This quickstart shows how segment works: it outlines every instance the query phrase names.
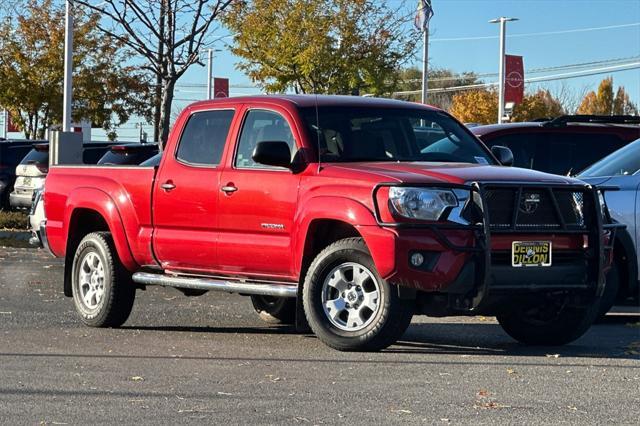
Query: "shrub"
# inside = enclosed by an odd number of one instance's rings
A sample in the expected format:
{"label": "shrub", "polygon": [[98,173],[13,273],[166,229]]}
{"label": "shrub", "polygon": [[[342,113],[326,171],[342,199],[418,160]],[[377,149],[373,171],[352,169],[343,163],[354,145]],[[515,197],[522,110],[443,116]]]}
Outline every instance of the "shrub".
{"label": "shrub", "polygon": [[23,212],[7,211],[0,211],[0,229],[5,229],[26,230],[28,227],[28,218],[27,214]]}

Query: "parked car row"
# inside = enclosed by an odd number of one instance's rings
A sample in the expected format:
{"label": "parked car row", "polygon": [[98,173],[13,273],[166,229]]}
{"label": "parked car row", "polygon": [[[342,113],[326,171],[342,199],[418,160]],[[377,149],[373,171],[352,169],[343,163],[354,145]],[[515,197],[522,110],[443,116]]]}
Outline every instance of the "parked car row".
{"label": "parked car row", "polygon": [[[34,192],[43,187],[49,168],[49,145],[47,141],[37,141],[15,140],[15,141],[0,141],[0,209],[16,208],[21,209],[30,209],[33,203]],[[154,156],[159,152],[157,144],[123,144],[115,142],[93,142],[84,144],[83,155],[83,164],[116,165],[136,165]]]}

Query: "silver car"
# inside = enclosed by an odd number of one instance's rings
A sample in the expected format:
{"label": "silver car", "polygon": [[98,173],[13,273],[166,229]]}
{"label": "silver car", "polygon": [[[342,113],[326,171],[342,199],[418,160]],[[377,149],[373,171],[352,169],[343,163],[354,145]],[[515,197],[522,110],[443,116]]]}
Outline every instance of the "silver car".
{"label": "silver car", "polygon": [[620,189],[605,192],[606,204],[613,219],[625,225],[627,229],[617,232],[614,250],[614,266],[607,279],[607,284],[602,303],[602,311],[607,312],[616,300],[621,301],[634,299],[637,303],[640,299],[640,287],[638,273],[640,266],[640,259],[638,254],[640,246],[640,138],[630,144],[618,150],[589,167],[578,175],[579,179],[596,186],[612,186]]}
{"label": "silver car", "polygon": [[24,158],[16,168],[16,180],[14,186],[14,190],[9,197],[11,206],[15,208],[27,209],[31,208],[34,192],[44,186],[45,180],[48,172],[49,160],[48,144],[44,143],[34,145],[34,147]]}

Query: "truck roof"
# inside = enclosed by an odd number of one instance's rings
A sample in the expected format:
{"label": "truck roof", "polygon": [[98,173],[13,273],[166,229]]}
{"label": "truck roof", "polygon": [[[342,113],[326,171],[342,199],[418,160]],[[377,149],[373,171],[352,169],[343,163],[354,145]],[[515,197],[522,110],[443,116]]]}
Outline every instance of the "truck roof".
{"label": "truck roof", "polygon": [[298,95],[290,94],[284,95],[280,94],[278,95],[265,95],[245,96],[226,98],[222,98],[197,102],[190,105],[199,107],[207,105],[234,104],[240,103],[263,102],[267,101],[276,104],[292,104],[298,107],[312,107],[317,105],[320,107],[335,106],[346,107],[370,107],[393,108],[408,108],[425,109],[437,111],[441,110],[435,107],[412,102],[389,99],[370,97],[335,95]]}

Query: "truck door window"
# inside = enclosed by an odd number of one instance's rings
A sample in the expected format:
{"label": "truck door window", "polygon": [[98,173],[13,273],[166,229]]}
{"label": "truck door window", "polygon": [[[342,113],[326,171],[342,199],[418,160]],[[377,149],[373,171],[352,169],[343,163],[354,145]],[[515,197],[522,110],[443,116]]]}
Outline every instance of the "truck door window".
{"label": "truck door window", "polygon": [[279,114],[275,112],[263,110],[250,110],[246,115],[239,142],[235,160],[235,166],[239,168],[273,168],[268,166],[255,163],[252,158],[252,154],[257,143],[265,141],[282,141],[287,142],[293,155],[295,145],[294,138],[286,119]]}
{"label": "truck door window", "polygon": [[194,113],[189,119],[186,125],[180,140],[176,157],[181,162],[193,165],[201,165],[210,166],[219,164],[226,141],[229,130],[234,114],[234,110],[213,110]]}

